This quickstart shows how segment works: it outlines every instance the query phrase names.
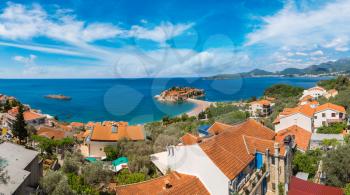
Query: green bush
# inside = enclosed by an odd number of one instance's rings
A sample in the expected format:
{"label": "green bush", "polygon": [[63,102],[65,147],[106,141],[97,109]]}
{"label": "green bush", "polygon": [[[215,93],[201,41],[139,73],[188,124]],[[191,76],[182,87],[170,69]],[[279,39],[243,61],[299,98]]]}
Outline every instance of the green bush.
{"label": "green bush", "polygon": [[135,183],[141,182],[146,180],[146,175],[143,173],[135,172],[137,173],[131,173],[126,169],[124,169],[115,176],[115,180],[117,181],[118,185],[123,185]]}
{"label": "green bush", "polygon": [[276,84],[266,89],[264,93],[265,96],[277,98],[283,98],[299,96],[301,95],[304,89],[300,87],[290,86],[292,85],[280,84]]}
{"label": "green bush", "polygon": [[342,131],[348,126],[344,123],[334,123],[328,126],[324,126],[317,129],[317,133],[328,134],[338,134],[342,133]]}

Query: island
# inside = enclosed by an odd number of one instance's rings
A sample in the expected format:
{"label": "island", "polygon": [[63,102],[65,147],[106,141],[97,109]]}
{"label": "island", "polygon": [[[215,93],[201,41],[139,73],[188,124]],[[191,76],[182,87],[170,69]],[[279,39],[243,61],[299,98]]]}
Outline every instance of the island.
{"label": "island", "polygon": [[68,96],[65,96],[61,94],[49,94],[51,95],[47,95],[43,97],[50,99],[65,100],[71,100],[72,98]]}
{"label": "island", "polygon": [[203,97],[205,94],[203,89],[199,89],[191,87],[173,87],[164,91],[159,95],[155,96],[156,99],[160,101],[169,102],[175,102],[173,103],[181,102],[185,101],[189,99],[195,99],[201,97]]}

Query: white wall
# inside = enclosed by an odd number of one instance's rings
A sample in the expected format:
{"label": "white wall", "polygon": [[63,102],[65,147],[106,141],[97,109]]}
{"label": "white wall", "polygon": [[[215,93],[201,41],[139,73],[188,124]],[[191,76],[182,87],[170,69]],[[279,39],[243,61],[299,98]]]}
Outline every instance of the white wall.
{"label": "white wall", "polygon": [[285,129],[294,125],[296,125],[302,128],[311,132],[313,131],[313,128],[312,119],[302,114],[298,113],[285,117],[280,118],[280,123],[275,125],[275,131],[277,132],[281,130]]}
{"label": "white wall", "polygon": [[321,96],[324,96],[326,93],[325,89],[324,91],[320,90],[304,90],[303,92],[303,96],[301,97],[304,97],[308,95],[313,96],[311,97],[317,98]]}
{"label": "white wall", "polygon": [[[334,111],[334,110],[329,109],[327,110],[323,110],[325,111],[318,112],[314,114],[314,127],[316,128],[321,127],[324,125],[322,124],[323,120],[325,123],[328,118],[328,120],[331,119],[339,119],[339,113],[338,111]],[[345,115],[344,113],[342,119],[344,120],[346,116]],[[335,117],[332,117],[332,113],[335,113]],[[322,117],[323,112],[325,115],[325,117]]]}
{"label": "white wall", "polygon": [[183,146],[174,146],[174,155],[168,156],[168,166],[172,169],[170,170],[175,170],[181,173],[197,176],[211,194],[216,195],[222,195],[229,194],[229,181],[230,181],[205,153],[199,146],[197,143],[193,145]]}
{"label": "white wall", "polygon": [[114,145],[117,143],[115,142],[101,142],[91,141],[88,143],[89,151],[89,157],[96,157],[100,158],[101,157],[105,157],[106,155],[104,151],[104,147],[108,146],[109,145]]}

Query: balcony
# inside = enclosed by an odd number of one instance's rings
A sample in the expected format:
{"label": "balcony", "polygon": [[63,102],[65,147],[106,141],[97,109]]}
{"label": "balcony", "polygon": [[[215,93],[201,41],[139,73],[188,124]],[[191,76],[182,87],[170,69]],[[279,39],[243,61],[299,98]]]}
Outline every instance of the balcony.
{"label": "balcony", "polygon": [[251,194],[257,191],[258,188],[261,184],[264,178],[268,176],[268,171],[266,171],[261,169],[257,169],[248,177],[246,176],[244,180],[240,181],[242,182],[244,181],[243,185],[239,186],[238,184],[237,188],[239,193],[237,194]]}

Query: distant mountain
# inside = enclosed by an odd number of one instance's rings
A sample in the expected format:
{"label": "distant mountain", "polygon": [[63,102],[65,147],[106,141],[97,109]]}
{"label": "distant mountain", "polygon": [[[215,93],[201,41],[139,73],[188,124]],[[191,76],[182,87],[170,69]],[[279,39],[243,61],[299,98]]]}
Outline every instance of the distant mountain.
{"label": "distant mountain", "polygon": [[222,74],[204,78],[207,79],[229,79],[243,77],[252,77],[275,76],[287,76],[291,75],[295,76],[312,75],[328,74],[341,73],[350,74],[350,58],[343,58],[345,59],[340,59],[336,61],[331,61],[319,64],[320,65],[312,65],[302,69],[294,68],[287,68],[281,71],[273,72],[271,72],[259,69],[255,69],[251,71],[247,72],[232,74]]}

